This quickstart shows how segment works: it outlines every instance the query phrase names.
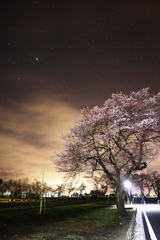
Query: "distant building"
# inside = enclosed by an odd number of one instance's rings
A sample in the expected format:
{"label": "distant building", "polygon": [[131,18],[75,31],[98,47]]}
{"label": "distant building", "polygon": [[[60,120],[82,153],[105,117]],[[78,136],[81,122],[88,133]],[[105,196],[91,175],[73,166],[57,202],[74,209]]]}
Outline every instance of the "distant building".
{"label": "distant building", "polygon": [[52,197],[52,195],[50,191],[49,191],[45,193],[44,192],[43,197]]}
{"label": "distant building", "polygon": [[134,193],[133,196],[134,197],[138,197],[140,195],[138,193]]}
{"label": "distant building", "polygon": [[21,194],[21,198],[25,199],[27,196],[26,192],[22,192]]}
{"label": "distant building", "polygon": [[77,192],[75,192],[70,196],[73,197],[78,197],[79,196]]}
{"label": "distant building", "polygon": [[58,197],[58,192],[55,192],[53,196],[54,197]]}
{"label": "distant building", "polygon": [[2,194],[5,196],[10,196],[15,194],[15,192],[13,191],[10,191],[10,190]]}

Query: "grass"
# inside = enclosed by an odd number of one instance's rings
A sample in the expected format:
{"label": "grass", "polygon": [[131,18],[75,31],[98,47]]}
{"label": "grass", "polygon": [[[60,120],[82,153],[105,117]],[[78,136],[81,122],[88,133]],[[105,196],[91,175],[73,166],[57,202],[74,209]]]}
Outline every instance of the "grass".
{"label": "grass", "polygon": [[31,234],[30,237],[34,239],[35,238],[39,238],[45,240],[47,238],[52,238],[57,236],[57,234],[53,233],[48,233],[47,232],[43,233]]}
{"label": "grass", "polygon": [[122,216],[118,214],[116,208],[107,207],[107,208],[98,204],[94,203],[81,204],[73,205],[61,206],[60,204],[59,206],[52,204],[53,205],[48,205],[46,210],[47,214],[42,213],[42,216],[39,216],[39,203],[29,202],[10,202],[8,203],[0,203],[0,213],[1,217],[0,221],[3,219],[7,224],[8,220],[10,222],[14,221],[16,218],[16,222],[33,221],[37,220],[41,217],[40,221],[41,220],[46,217],[50,220],[50,217],[55,218],[60,218],[64,219],[68,222],[73,222],[75,221],[75,217],[79,216],[79,220],[84,221],[91,221],[91,220],[99,226],[114,225],[118,225]]}
{"label": "grass", "polygon": [[69,240],[71,239],[74,240],[83,240],[87,239],[83,236],[77,236],[79,235],[71,234],[73,235],[69,235],[64,238]]}
{"label": "grass", "polygon": [[[103,204],[100,202],[87,203],[83,202],[79,203],[75,201],[75,202],[68,203],[64,201],[51,201],[47,203],[46,215],[43,209],[42,215],[39,215],[39,203],[35,202],[26,202],[8,202],[6,203],[0,202],[0,222],[3,226],[7,224],[7,231],[9,232],[8,225],[15,226],[21,226],[23,225],[25,230],[24,235],[32,237],[32,239],[41,239],[45,240],[54,239],[63,239],[68,240],[72,239],[79,240],[88,240],[87,236],[91,235],[103,228],[103,230],[108,231],[112,229],[117,226],[120,227],[122,220],[125,216],[118,213],[115,207],[107,206],[103,201]],[[97,236],[93,236],[91,240],[98,240],[105,239]],[[22,233],[21,227],[16,228],[15,228],[15,232],[21,231]],[[127,214],[129,214],[130,209]]]}
{"label": "grass", "polygon": [[108,226],[119,225],[122,217],[124,217],[121,214],[117,213],[117,209],[115,208],[101,208],[103,209],[99,209],[93,210],[87,213],[82,215],[82,219],[87,219],[94,222],[99,226]]}

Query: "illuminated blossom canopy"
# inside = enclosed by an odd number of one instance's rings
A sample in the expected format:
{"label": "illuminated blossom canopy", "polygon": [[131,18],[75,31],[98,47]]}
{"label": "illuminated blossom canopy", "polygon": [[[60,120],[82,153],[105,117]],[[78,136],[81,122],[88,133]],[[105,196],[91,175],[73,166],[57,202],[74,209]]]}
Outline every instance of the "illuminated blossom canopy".
{"label": "illuminated blossom canopy", "polygon": [[74,123],[68,134],[59,136],[64,140],[63,149],[61,152],[55,154],[55,162],[58,170],[67,173],[70,177],[74,177],[77,173],[84,172],[88,177],[92,177],[95,171],[105,173],[110,182],[116,187],[117,199],[117,206],[119,210],[123,210],[122,202],[123,188],[123,181],[128,178],[134,172],[147,167],[147,162],[154,158],[159,150],[160,127],[160,110],[159,106],[160,100],[160,93],[154,96],[150,96],[148,87],[137,92],[133,92],[128,96],[121,93],[111,95],[113,96],[105,102],[103,108],[95,107],[92,110],[88,108],[81,110],[81,115]]}

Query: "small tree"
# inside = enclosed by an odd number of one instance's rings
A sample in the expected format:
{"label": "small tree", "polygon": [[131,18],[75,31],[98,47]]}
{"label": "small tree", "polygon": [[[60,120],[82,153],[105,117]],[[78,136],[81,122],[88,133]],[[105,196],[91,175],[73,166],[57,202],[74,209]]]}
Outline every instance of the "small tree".
{"label": "small tree", "polygon": [[98,192],[100,194],[98,195],[104,196],[105,196],[105,195],[107,192],[109,184],[109,181],[107,180],[105,175],[103,174],[100,176],[95,176],[90,180],[89,181],[93,184],[94,188],[94,190]]}
{"label": "small tree", "polygon": [[61,138],[65,141],[63,145],[64,149],[60,152],[55,154],[55,161],[57,168],[60,172],[66,172],[69,177],[74,177],[81,172],[85,172],[87,177],[93,177],[94,172],[104,173],[116,190],[116,203],[118,211],[125,211],[123,198],[124,190],[123,182],[130,177],[132,173],[143,169],[147,167],[147,162],[155,157],[159,148],[160,130],[160,92],[155,96],[151,97],[147,89],[143,89],[138,92],[133,92],[128,96],[121,93],[119,94],[112,94],[112,97],[105,102],[102,108],[95,107],[92,109],[87,108],[81,111],[81,115],[74,124],[69,133],[65,135],[61,135]]}
{"label": "small tree", "polygon": [[92,177],[94,178],[90,178],[92,179],[88,181],[91,182],[93,185],[95,191],[99,191],[100,188],[101,178],[97,176]]}
{"label": "small tree", "polygon": [[59,192],[58,193],[58,197],[60,197],[60,196],[65,190],[65,185],[63,184],[59,185],[57,185],[57,187],[55,191]]}
{"label": "small tree", "polygon": [[104,197],[107,192],[108,188],[107,184],[104,182],[101,186],[101,195]]}
{"label": "small tree", "polygon": [[6,181],[3,181],[3,182],[0,187],[0,191],[2,192],[2,197],[3,195],[8,189],[8,185]]}
{"label": "small tree", "polygon": [[25,192],[26,192],[26,196],[29,198],[30,198],[30,194],[32,191],[32,183],[31,185],[30,181],[28,177],[27,177],[23,179],[22,180],[22,191]]}
{"label": "small tree", "polygon": [[[34,179],[34,182],[32,182],[32,190],[36,195],[37,196],[39,197],[41,194],[41,190],[42,192],[42,194],[45,193],[46,189],[47,191],[47,183],[43,182],[38,181],[40,180]],[[43,189],[42,187],[43,185]]]}
{"label": "small tree", "polygon": [[84,184],[82,181],[81,185],[76,189],[80,191],[80,195],[82,195],[82,193],[86,188],[85,182]]}
{"label": "small tree", "polygon": [[21,193],[23,188],[22,183],[22,179],[17,179],[19,180],[14,180],[14,188],[16,196],[19,196]]}
{"label": "small tree", "polygon": [[73,186],[73,182],[69,182],[67,185],[68,196],[70,196],[71,192],[75,190],[75,186]]}
{"label": "small tree", "polygon": [[5,187],[6,192],[7,191],[11,191],[11,198],[13,194],[14,191],[15,193],[15,181],[13,179],[9,179],[11,180],[6,181],[4,185]]}

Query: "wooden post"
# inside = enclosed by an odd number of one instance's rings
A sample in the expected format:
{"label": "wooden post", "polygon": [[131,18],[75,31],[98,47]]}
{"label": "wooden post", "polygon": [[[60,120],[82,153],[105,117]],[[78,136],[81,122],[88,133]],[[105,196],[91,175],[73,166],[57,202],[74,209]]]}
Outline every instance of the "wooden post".
{"label": "wooden post", "polygon": [[44,203],[45,215],[46,213],[46,196],[44,199]]}
{"label": "wooden post", "polygon": [[39,212],[40,216],[42,212],[42,200],[43,202],[42,196],[43,184],[44,176],[44,172],[43,174],[41,188],[40,201],[40,214]]}

